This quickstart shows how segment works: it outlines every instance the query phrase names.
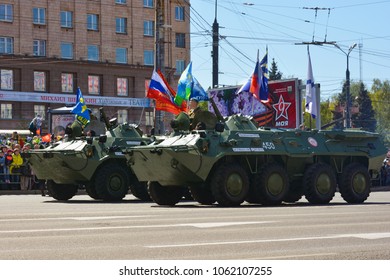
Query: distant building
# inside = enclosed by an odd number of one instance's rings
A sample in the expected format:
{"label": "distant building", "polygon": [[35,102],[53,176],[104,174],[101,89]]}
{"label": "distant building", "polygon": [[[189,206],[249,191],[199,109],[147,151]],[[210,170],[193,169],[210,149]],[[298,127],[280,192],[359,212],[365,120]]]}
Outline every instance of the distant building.
{"label": "distant building", "polygon": [[[144,130],[149,131],[154,125],[154,103],[145,98],[145,86],[150,79],[155,62],[155,17],[157,0],[105,0],[83,1],[47,0],[23,1],[9,0],[0,2],[0,72],[1,76],[0,99],[0,129],[26,129],[31,119],[38,114],[45,116],[48,109],[70,105],[74,105],[77,87],[81,89],[88,107],[95,110],[104,105],[106,114],[110,118],[117,117],[119,122],[140,123]],[[165,19],[164,45],[165,51],[164,61],[166,77],[175,89],[179,76],[190,60],[190,42],[189,1],[178,0],[176,1],[164,1]]]}

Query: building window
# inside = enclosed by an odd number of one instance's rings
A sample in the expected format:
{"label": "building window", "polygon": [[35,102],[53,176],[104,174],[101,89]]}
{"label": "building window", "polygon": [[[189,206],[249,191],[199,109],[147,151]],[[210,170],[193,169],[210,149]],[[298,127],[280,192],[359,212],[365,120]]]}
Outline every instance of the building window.
{"label": "building window", "polygon": [[154,0],[143,0],[143,3],[144,7],[148,7],[150,8],[154,7]]}
{"label": "building window", "polygon": [[40,115],[44,121],[45,118],[45,112],[46,110],[45,105],[34,105],[34,114],[35,116]]}
{"label": "building window", "polygon": [[144,21],[144,36],[154,36],[154,21]]}
{"label": "building window", "polygon": [[12,22],[13,20],[13,6],[9,4],[0,4],[0,21],[5,21]]}
{"label": "building window", "polygon": [[0,54],[13,54],[13,37],[0,37]]}
{"label": "building window", "polygon": [[116,48],[116,63],[121,63],[126,64],[127,62],[127,49],[125,48]]}
{"label": "building window", "polygon": [[1,119],[12,119],[12,104],[1,104]]}
{"label": "building window", "polygon": [[127,33],[127,18],[116,18],[116,33],[120,33],[125,34]]}
{"label": "building window", "polygon": [[44,40],[34,40],[33,43],[33,55],[36,56],[46,56],[46,41]]}
{"label": "building window", "polygon": [[126,4],[126,0],[115,0],[115,3],[120,4]]}
{"label": "building window", "polygon": [[46,72],[40,71],[34,71],[34,91],[45,92],[46,90]]}
{"label": "building window", "polygon": [[73,93],[74,91],[74,74],[70,73],[62,73],[61,76],[61,80],[62,92],[67,93]]}
{"label": "building window", "polygon": [[150,50],[144,50],[144,65],[154,65],[154,51]]}
{"label": "building window", "polygon": [[120,96],[128,96],[128,79],[126,78],[117,78],[117,95]]}
{"label": "building window", "polygon": [[185,67],[185,61],[183,60],[176,60],[176,69],[175,74],[178,75],[182,75],[180,74],[184,71]]}
{"label": "building window", "polygon": [[99,29],[99,16],[95,14],[88,14],[87,17],[87,29],[89,30],[98,31]]}
{"label": "building window", "polygon": [[127,123],[128,121],[128,111],[125,109],[121,109],[119,110],[118,111],[118,123]]}
{"label": "building window", "polygon": [[183,33],[176,33],[176,47],[181,48],[185,48],[185,34]]}
{"label": "building window", "polygon": [[39,24],[44,25],[45,23],[45,8],[35,8],[37,7],[33,8],[33,23],[35,24]]}
{"label": "building window", "polygon": [[70,28],[72,28],[73,14],[73,12],[69,11],[62,11],[60,12],[61,16],[61,27]]}
{"label": "building window", "polygon": [[176,6],[175,9],[175,20],[180,21],[184,21],[185,16],[184,14],[185,10],[184,7],[180,6]]}
{"label": "building window", "polygon": [[66,42],[62,42],[61,45],[61,58],[68,59],[73,59],[73,44],[71,43]]}
{"label": "building window", "polygon": [[89,94],[98,95],[100,94],[100,76],[96,75],[88,75],[88,92]]}
{"label": "building window", "polygon": [[154,126],[154,112],[152,111],[146,111],[145,114],[146,121],[145,124],[147,126]]}
{"label": "building window", "polygon": [[13,90],[14,86],[13,85],[13,70],[2,69],[0,70],[1,76],[1,89],[4,90]]}
{"label": "building window", "polygon": [[91,61],[99,61],[99,47],[96,45],[88,45],[88,50],[87,48],[88,54],[88,60]]}

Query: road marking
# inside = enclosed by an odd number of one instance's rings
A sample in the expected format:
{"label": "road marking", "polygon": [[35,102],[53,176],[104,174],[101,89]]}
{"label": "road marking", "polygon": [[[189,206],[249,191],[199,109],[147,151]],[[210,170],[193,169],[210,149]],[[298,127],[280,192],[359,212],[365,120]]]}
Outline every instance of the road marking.
{"label": "road marking", "polygon": [[280,242],[299,241],[312,240],[331,239],[350,238],[373,239],[390,238],[390,232],[385,232],[381,233],[373,233],[351,234],[346,234],[326,236],[301,237],[293,238],[270,239],[254,240],[232,241],[211,242],[199,243],[176,244],[154,245],[150,245],[144,247],[148,248],[167,248],[190,247],[208,246],[223,245],[229,245],[244,244],[263,243]]}
{"label": "road marking", "polygon": [[306,254],[292,255],[288,255],[276,256],[261,258],[244,258],[247,260],[269,260],[274,259],[278,260],[287,259],[291,259],[296,258],[300,259],[308,257],[310,258],[315,257],[334,256],[339,255],[336,253],[319,253],[317,254]]}
{"label": "road marking", "polygon": [[220,223],[203,223],[183,224],[179,224],[157,225],[150,225],[144,226],[146,225],[134,226],[117,226],[97,227],[75,228],[67,228],[37,229],[15,230],[6,230],[0,231],[0,233],[24,233],[47,232],[55,232],[78,231],[84,231],[101,230],[124,229],[131,229],[154,228],[160,228],[183,227],[188,227],[207,228],[227,226],[243,225],[250,224],[257,224],[272,223],[272,221],[263,221],[261,222],[242,222]]}
{"label": "road marking", "polygon": [[274,223],[270,221],[265,221],[263,222],[224,222],[206,223],[197,223],[181,224],[181,226],[187,226],[199,228],[211,228],[220,227],[231,226],[244,225],[257,224],[270,223]]}
{"label": "road marking", "polygon": [[42,221],[63,220],[75,220],[79,221],[98,220],[121,219],[134,218],[146,218],[155,217],[152,215],[139,215],[137,216],[100,216],[92,217],[94,216],[88,217],[65,217],[47,218],[49,217],[43,218],[31,218],[11,219],[0,219],[0,222],[13,222],[18,221],[16,222],[25,221]]}

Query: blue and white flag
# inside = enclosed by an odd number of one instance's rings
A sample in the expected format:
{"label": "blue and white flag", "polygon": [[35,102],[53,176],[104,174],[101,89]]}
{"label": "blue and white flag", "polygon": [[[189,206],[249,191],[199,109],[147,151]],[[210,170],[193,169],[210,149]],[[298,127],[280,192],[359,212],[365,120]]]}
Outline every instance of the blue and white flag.
{"label": "blue and white flag", "polygon": [[305,112],[307,112],[311,114],[311,115],[314,119],[316,118],[318,113],[317,102],[316,92],[313,75],[312,68],[310,55],[309,48],[308,49],[308,70],[306,86],[306,93],[305,100],[306,98],[305,105]]}
{"label": "blue and white flag", "polygon": [[76,118],[82,125],[86,125],[88,124],[90,120],[90,116],[89,114],[90,112],[86,105],[81,91],[80,88],[78,88],[76,94],[76,105],[72,108],[71,112],[74,114],[76,114]]}

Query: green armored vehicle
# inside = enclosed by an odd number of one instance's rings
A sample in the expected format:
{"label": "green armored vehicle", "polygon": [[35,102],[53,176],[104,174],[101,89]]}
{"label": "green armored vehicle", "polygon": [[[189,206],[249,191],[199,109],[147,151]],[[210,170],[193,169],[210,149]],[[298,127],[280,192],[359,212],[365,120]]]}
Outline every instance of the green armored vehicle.
{"label": "green armored vehicle", "polygon": [[174,205],[180,201],[180,187],[188,186],[193,198],[201,204],[212,204],[216,202],[222,206],[237,206],[244,202],[274,205],[284,202],[296,202],[304,195],[309,202],[315,204],[325,204],[330,202],[338,189],[345,201],[349,203],[363,203],[370,194],[371,180],[378,175],[386,150],[378,134],[358,130],[336,131],[315,130],[305,131],[296,129],[288,130],[258,128],[249,117],[233,115],[211,127],[202,130],[184,131],[157,144],[128,148],[124,152],[129,164],[139,181],[148,181],[148,190],[152,199],[159,205]]}
{"label": "green armored vehicle", "polygon": [[28,160],[33,171],[39,180],[47,180],[47,186],[49,195],[58,200],[67,200],[73,197],[77,192],[80,185],[84,185],[89,196],[95,199],[101,199],[105,201],[115,201],[122,200],[128,192],[130,187],[131,193],[142,200],[150,200],[146,187],[146,182],[139,182],[127,165],[126,160],[122,152],[123,148],[139,145],[145,145],[153,142],[150,138],[142,137],[142,133],[136,125],[128,124],[122,124],[118,125],[111,123],[107,123],[108,130],[105,135],[81,137],[59,141],[44,149],[31,150]]}

